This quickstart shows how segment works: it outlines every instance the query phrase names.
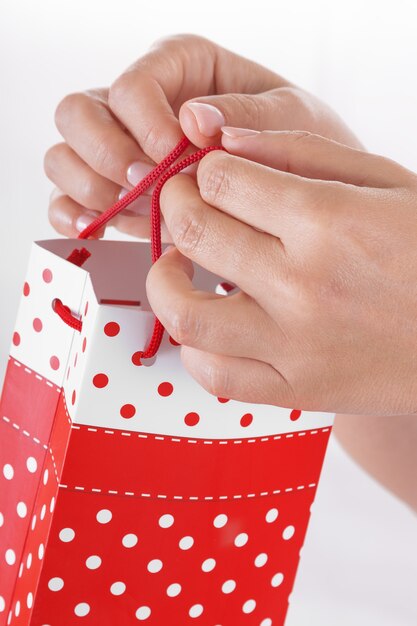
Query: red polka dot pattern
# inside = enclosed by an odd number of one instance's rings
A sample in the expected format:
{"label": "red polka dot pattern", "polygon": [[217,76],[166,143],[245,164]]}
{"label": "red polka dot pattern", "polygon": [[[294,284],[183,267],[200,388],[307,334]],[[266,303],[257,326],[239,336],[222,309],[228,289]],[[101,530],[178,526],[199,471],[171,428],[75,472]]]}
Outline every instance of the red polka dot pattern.
{"label": "red polka dot pattern", "polygon": [[103,373],[99,373],[94,376],[93,381],[93,385],[98,388],[103,388],[107,386],[109,382],[109,379],[107,375]]}
{"label": "red polka dot pattern", "polygon": [[60,362],[57,356],[56,357],[55,355],[50,358],[50,365],[53,370],[58,370],[60,366]]}
{"label": "red polka dot pattern", "polygon": [[84,317],[87,316],[89,304],[89,303],[87,300],[85,307],[84,313]]}
{"label": "red polka dot pattern", "polygon": [[217,398],[220,403],[225,403],[229,402],[229,399],[220,397]]}
{"label": "red polka dot pattern", "polygon": [[87,342],[87,338],[85,336],[82,343],[82,352],[84,353],[86,349]]}
{"label": "red polka dot pattern", "polygon": [[76,392],[77,391],[73,390],[71,398],[71,402],[73,406],[74,405],[76,400]]}
{"label": "red polka dot pattern", "polygon": [[24,284],[23,290],[23,294],[25,297],[29,296],[30,292],[30,287],[28,283],[26,281]]}
{"label": "red polka dot pattern", "polygon": [[45,269],[42,274],[42,277],[45,283],[51,283],[53,279],[53,275],[51,270],[49,269]]}
{"label": "red polka dot pattern", "polygon": [[118,335],[120,331],[120,325],[116,322],[110,322],[105,325],[104,329],[104,333],[109,337],[114,337]]}
{"label": "red polka dot pattern", "polygon": [[126,419],[130,419],[134,417],[136,413],[136,409],[134,405],[130,404],[126,404],[121,407],[120,412],[121,416]]}
{"label": "red polka dot pattern", "polygon": [[162,382],[158,387],[158,392],[160,396],[166,397],[170,396],[173,392],[173,385],[169,382]]}
{"label": "red polka dot pattern", "polygon": [[246,413],[248,414],[243,415],[240,420],[240,423],[242,427],[249,427],[253,420],[253,415],[250,413]]}
{"label": "red polka dot pattern", "polygon": [[295,410],[295,409],[291,411],[290,416],[291,421],[297,421],[300,417],[302,412],[300,411],[302,410]]}
{"label": "red polka dot pattern", "polygon": [[39,318],[35,318],[33,321],[33,327],[36,332],[41,332],[43,328],[43,326],[42,322]]}
{"label": "red polka dot pattern", "polygon": [[169,336],[169,340],[171,344],[175,346],[179,346],[180,344],[174,340],[171,336]]}
{"label": "red polka dot pattern", "polygon": [[19,346],[20,342],[21,342],[21,338],[18,332],[14,332],[13,337],[13,343],[15,346]]}
{"label": "red polka dot pattern", "polygon": [[185,416],[184,421],[186,425],[192,427],[192,426],[196,426],[199,422],[200,420],[200,416],[195,412],[190,412]]}

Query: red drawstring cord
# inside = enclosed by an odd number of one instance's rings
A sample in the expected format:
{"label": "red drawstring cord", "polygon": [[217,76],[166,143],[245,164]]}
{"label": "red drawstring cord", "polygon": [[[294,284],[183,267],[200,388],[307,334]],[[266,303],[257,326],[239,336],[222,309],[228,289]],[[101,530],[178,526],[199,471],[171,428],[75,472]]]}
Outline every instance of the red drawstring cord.
{"label": "red drawstring cord", "polygon": [[[79,234],[79,239],[86,239],[98,230],[110,220],[127,207],[157,181],[158,181],[152,195],[150,220],[151,224],[151,243],[152,263],[156,262],[162,254],[161,229],[160,195],[162,188],[169,178],[177,174],[188,166],[201,160],[205,155],[214,150],[225,150],[220,146],[211,146],[200,150],[186,157],[176,164],[170,167],[181,155],[191,143],[188,138],[183,137],[170,153],[130,191],[101,215]],[[141,359],[146,359],[155,356],[160,346],[164,332],[164,328],[159,320],[155,317],[153,332],[147,348],[143,351],[136,352],[133,357],[133,362],[137,365],[141,365]],[[57,298],[52,306],[54,310],[66,324],[81,332],[82,328],[82,321],[72,315],[69,309]],[[67,260],[81,266],[91,254],[83,247],[81,250],[74,250]]]}

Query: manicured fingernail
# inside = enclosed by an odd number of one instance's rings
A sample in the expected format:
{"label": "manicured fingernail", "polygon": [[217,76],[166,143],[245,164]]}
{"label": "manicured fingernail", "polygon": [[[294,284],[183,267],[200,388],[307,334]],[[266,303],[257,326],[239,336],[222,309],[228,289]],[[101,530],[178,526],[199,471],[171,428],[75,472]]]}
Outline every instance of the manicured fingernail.
{"label": "manicured fingernail", "polygon": [[98,218],[100,214],[98,211],[87,210],[86,212],[80,215],[77,219],[75,223],[75,228],[78,232],[82,232],[86,228]]}
{"label": "manicured fingernail", "polygon": [[200,132],[207,137],[212,137],[219,134],[221,128],[225,123],[225,119],[221,111],[214,106],[209,104],[196,102],[187,103],[187,106],[194,115]]}
{"label": "manicured fingernail", "polygon": [[221,129],[223,133],[229,137],[234,138],[238,138],[260,134],[260,131],[249,129],[237,127],[223,126]]}
{"label": "manicured fingernail", "polygon": [[131,164],[127,171],[126,177],[128,181],[132,186],[136,186],[155,166],[142,162],[138,161]]}

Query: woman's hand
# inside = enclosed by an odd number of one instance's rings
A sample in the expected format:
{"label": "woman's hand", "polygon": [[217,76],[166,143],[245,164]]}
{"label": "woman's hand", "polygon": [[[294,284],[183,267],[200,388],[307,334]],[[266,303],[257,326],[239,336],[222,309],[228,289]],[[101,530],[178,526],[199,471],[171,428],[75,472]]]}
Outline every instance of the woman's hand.
{"label": "woman's hand", "polygon": [[[199,164],[196,183],[190,176],[178,175],[167,182],[161,194],[161,208],[176,248],[168,252],[151,268],[147,286],[151,307],[172,336],[183,345],[182,355],[186,368],[212,394],[244,401],[335,412],[390,415],[417,412],[417,176],[396,163],[305,132],[254,132],[226,128],[222,143],[231,154],[217,151],[208,154]],[[192,283],[192,265],[189,259],[237,285],[242,291],[225,297],[194,290]]]}
{"label": "woman's hand", "polygon": [[[138,60],[107,89],[96,89],[66,96],[56,110],[56,124],[65,141],[50,148],[45,158],[45,171],[56,187],[51,196],[49,214],[52,225],[63,235],[74,237],[137,182],[168,153],[185,133],[195,146],[202,147],[221,142],[221,127],[225,124],[263,129],[307,130],[358,147],[358,141],[337,115],[317,99],[266,68],[233,53],[203,38],[191,35],[179,35],[156,42],[149,52]],[[123,214],[111,222],[122,231],[141,237],[149,236],[149,219],[150,195],[141,198]]]}

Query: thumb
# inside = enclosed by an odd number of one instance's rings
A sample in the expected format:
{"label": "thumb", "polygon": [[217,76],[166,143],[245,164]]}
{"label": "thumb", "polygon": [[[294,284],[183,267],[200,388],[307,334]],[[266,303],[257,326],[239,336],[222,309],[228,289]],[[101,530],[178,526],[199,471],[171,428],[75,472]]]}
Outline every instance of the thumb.
{"label": "thumb", "polygon": [[179,120],[183,131],[193,144],[201,148],[214,144],[220,145],[222,136],[221,127],[225,125],[250,127],[261,130],[265,128],[276,128],[277,118],[276,110],[277,106],[276,97],[270,92],[256,95],[244,94],[228,94],[217,96],[209,96],[187,101],[182,106],[179,113]]}
{"label": "thumb", "polygon": [[321,136],[302,131],[269,131],[257,132],[250,129],[223,127],[222,144],[228,152],[258,163],[307,178],[341,182],[358,186],[366,186],[378,188],[390,187],[408,179],[409,171],[390,159],[347,146]]}

